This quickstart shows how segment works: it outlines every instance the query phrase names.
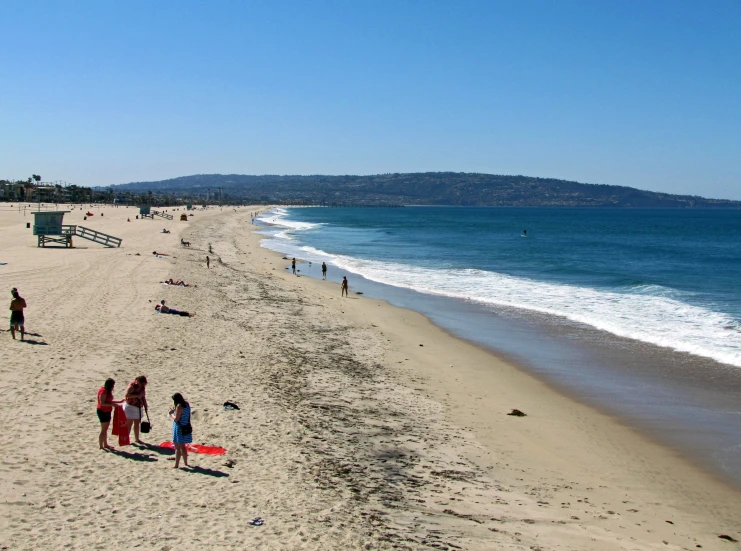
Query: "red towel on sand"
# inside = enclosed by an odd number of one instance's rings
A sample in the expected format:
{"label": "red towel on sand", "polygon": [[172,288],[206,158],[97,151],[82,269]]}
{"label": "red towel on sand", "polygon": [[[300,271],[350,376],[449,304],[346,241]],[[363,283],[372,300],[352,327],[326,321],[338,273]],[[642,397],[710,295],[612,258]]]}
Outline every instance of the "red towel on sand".
{"label": "red towel on sand", "polygon": [[[200,454],[220,456],[218,455],[223,455],[228,451],[224,448],[213,446],[207,446],[196,444],[186,444],[186,449],[190,452]],[[162,442],[159,446],[163,448],[174,449],[174,445],[171,441]]]}
{"label": "red towel on sand", "polygon": [[119,439],[119,446],[125,446],[130,445],[130,440],[128,430],[127,419],[122,407],[120,406],[115,406],[112,425],[112,435],[116,436],[117,435]]}

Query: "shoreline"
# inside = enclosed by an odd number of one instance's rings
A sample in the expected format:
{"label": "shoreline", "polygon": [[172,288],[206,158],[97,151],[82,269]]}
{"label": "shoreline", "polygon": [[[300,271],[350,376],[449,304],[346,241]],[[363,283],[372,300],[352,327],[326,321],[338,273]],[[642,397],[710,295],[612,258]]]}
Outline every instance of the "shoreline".
{"label": "shoreline", "polygon": [[[667,474],[686,470],[690,479],[695,477],[688,473],[699,474],[703,481],[697,484],[700,494],[704,486],[715,486],[716,490],[741,497],[741,493],[733,480],[706,467],[686,456],[679,456],[673,448],[652,438],[613,414],[585,401],[564,387],[542,379],[514,359],[500,354],[494,349],[457,335],[433,322],[425,314],[406,308],[392,305],[382,299],[363,295],[358,300],[379,303],[393,311],[399,311],[403,323],[395,325],[402,331],[409,331],[410,326],[415,327],[418,337],[410,340],[446,342],[454,349],[467,349],[463,354],[473,354],[484,364],[496,365],[498,370],[504,371],[510,385],[528,389],[524,394],[546,392],[549,398],[581,419],[589,419],[577,429],[591,434],[587,438],[603,438],[593,433],[608,432],[612,429],[620,433],[620,437],[632,442],[623,452],[634,449],[646,452],[649,457],[640,459],[642,465],[665,462],[662,467],[668,479],[678,475]],[[469,385],[462,391],[460,380],[467,376],[478,382],[486,378],[491,385],[496,374],[473,367],[467,367],[463,372],[437,373],[442,384],[437,386],[435,397],[444,403],[448,403],[457,422],[463,425],[471,423],[470,416],[477,412],[477,408],[467,408],[468,399],[464,395],[472,396],[476,391],[475,385]],[[405,355],[418,356],[412,363],[421,364],[433,363],[441,346],[434,353],[418,352],[412,343],[406,342],[406,353],[397,353],[398,358]],[[273,263],[277,271],[290,263],[280,252],[262,248],[275,258]],[[492,447],[497,447],[496,429],[488,434],[476,434]],[[446,398],[444,389],[448,385],[459,387],[457,400]],[[372,323],[365,317],[375,312],[372,308],[358,315],[356,323]],[[505,415],[507,410],[518,407],[516,402],[496,411],[499,416]],[[299,276],[310,279],[313,289],[315,284],[328,283],[314,276]],[[552,441],[547,448],[565,450]],[[381,318],[387,323],[394,325],[391,315]],[[539,408],[531,400],[527,400],[536,412]],[[288,278],[293,277],[284,269],[280,272]],[[444,370],[447,364],[443,361],[437,363]],[[491,416],[484,425],[493,423]],[[655,473],[648,478],[663,476]],[[460,364],[455,364],[456,370],[461,369]],[[258,236],[258,241],[263,240],[265,236]],[[600,421],[588,418],[593,415]],[[424,336],[434,332],[432,337]],[[379,321],[374,315],[373,321]]]}
{"label": "shoreline", "polygon": [[[674,453],[679,452],[698,467],[737,489],[741,489],[741,454],[735,451],[741,423],[737,414],[736,397],[741,388],[741,372],[735,367],[707,358],[618,336],[584,324],[557,317],[549,318],[514,308],[492,308],[449,297],[429,294],[368,279],[356,273],[330,265],[330,276],[347,273],[356,289],[362,289],[364,296],[384,300],[394,306],[418,312],[453,336],[482,347],[507,362],[545,382],[553,389],[614,418]],[[321,279],[316,259],[313,265],[300,264],[302,275]],[[267,247],[280,249],[282,243],[272,237],[273,230],[265,231]],[[283,251],[291,250],[293,242],[287,242]],[[266,221],[265,230],[273,225]]]}
{"label": "shoreline", "polygon": [[[562,395],[488,351],[445,332],[421,315],[366,296],[341,299],[337,284],[287,274],[279,254],[261,247],[249,219],[250,208],[233,211],[199,211],[189,223],[138,221],[129,225],[110,208],[100,230],[125,237],[122,249],[42,250],[30,245],[30,230],[0,223],[0,231],[9,236],[0,251],[10,262],[0,274],[0,282],[17,287],[29,302],[28,325],[47,346],[11,345],[0,347],[1,394],[9,405],[8,438],[17,443],[2,462],[0,543],[14,549],[91,548],[116,536],[116,548],[160,548],[168,542],[182,549],[251,547],[258,548],[374,549],[442,547],[472,549],[643,549],[728,548],[718,535],[732,533],[741,501],[739,493],[602,413]],[[165,455],[155,447],[110,454],[91,449],[96,437],[91,395],[108,375],[117,379],[116,396],[143,370],[150,380],[155,442],[169,435],[163,412],[173,391],[181,391],[194,406],[194,441],[227,447],[225,457],[190,456],[200,472],[172,471]],[[193,319],[151,314],[158,298],[198,314]],[[195,287],[175,290],[156,283],[168,277],[183,278]],[[210,272],[202,264],[210,242],[215,251]],[[230,413],[220,408],[224,400],[235,400],[242,409]],[[246,519],[260,515],[267,523],[259,528],[246,526]],[[523,419],[505,415],[513,407],[528,413]],[[187,507],[172,500],[187,488]],[[170,237],[156,233],[162,224],[172,227]],[[177,246],[180,236],[194,243],[190,249]],[[172,255],[154,259],[152,249]]]}

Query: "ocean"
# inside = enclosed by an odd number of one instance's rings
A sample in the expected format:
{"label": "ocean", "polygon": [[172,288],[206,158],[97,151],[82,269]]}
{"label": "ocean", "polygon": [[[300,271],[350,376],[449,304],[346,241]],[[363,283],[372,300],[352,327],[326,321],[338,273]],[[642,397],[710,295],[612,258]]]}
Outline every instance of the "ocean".
{"label": "ocean", "polygon": [[329,278],[336,281],[347,274],[351,289],[421,312],[452,333],[489,348],[556,387],[623,420],[741,486],[741,279],[741,210],[717,210],[454,207],[357,208],[297,207],[276,209],[259,216],[263,246],[303,261],[299,267],[304,275],[319,277],[319,264],[327,262]]}

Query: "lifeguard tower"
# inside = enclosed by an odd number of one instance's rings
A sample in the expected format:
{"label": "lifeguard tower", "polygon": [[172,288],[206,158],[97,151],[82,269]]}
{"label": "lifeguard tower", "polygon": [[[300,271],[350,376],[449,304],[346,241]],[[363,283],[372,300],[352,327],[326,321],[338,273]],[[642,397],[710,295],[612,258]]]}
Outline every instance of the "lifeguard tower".
{"label": "lifeguard tower", "polygon": [[142,205],[138,208],[140,208],[140,215],[142,219],[147,217],[154,220],[154,215],[168,220],[172,220],[173,216],[164,212],[161,212],[156,210],[152,210],[150,205]]}
{"label": "lifeguard tower", "polygon": [[33,235],[38,236],[38,247],[45,247],[47,243],[55,243],[64,244],[66,248],[72,246],[72,234],[68,232],[63,227],[63,221],[64,215],[71,211],[40,211],[32,212],[34,218]]}
{"label": "lifeguard tower", "polygon": [[77,236],[103,245],[109,247],[120,247],[122,239],[82,226],[74,225],[63,225],[64,214],[71,211],[38,211],[32,213],[34,216],[33,234],[38,237],[38,247],[44,247],[49,243],[55,243],[62,244],[67,248],[72,247],[72,237]]}

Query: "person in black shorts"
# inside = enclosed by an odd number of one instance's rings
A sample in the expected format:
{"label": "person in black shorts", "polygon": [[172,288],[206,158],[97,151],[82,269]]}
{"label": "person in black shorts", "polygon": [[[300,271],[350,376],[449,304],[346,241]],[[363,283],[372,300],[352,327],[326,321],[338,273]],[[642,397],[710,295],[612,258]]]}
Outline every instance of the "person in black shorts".
{"label": "person in black shorts", "polygon": [[108,445],[107,438],[108,429],[111,419],[111,412],[116,405],[121,404],[124,400],[114,400],[112,392],[116,382],[110,378],[105,381],[104,386],[99,389],[97,397],[97,413],[101,426],[101,430],[99,436],[99,448],[103,450],[112,449],[112,446]]}
{"label": "person in black shorts", "polygon": [[326,280],[327,267],[325,262],[323,262],[322,265],[321,269],[322,271],[323,280]]}
{"label": "person in black shorts", "polygon": [[25,333],[24,324],[25,323],[23,309],[27,306],[25,301],[19,294],[16,288],[12,288],[11,293],[13,298],[10,304],[11,315],[10,318],[10,329],[13,339],[16,339],[15,334],[16,330],[20,330],[21,336],[21,341],[24,341],[24,337]]}

